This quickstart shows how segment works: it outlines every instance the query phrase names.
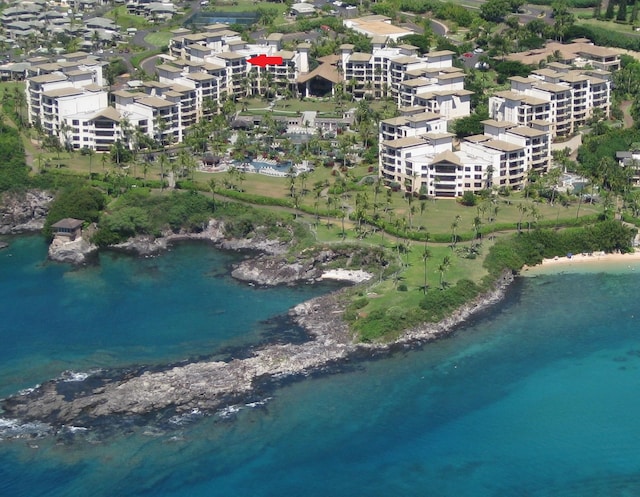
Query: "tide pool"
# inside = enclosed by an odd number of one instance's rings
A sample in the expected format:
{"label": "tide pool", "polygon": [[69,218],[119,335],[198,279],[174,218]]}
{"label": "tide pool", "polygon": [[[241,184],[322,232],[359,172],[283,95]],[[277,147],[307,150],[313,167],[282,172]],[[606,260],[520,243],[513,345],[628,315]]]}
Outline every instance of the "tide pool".
{"label": "tide pool", "polygon": [[[640,304],[635,295],[640,276],[635,273],[542,275],[517,281],[503,302],[444,340],[370,360],[351,361],[332,373],[284,382],[258,405],[237,405],[232,412],[176,418],[173,427],[162,430],[133,425],[107,440],[95,440],[89,435],[70,444],[51,439],[0,441],[0,495],[25,496],[355,496],[561,496],[638,495],[640,491],[640,455],[636,441],[640,431]],[[42,263],[44,251],[36,238],[13,241],[10,252],[0,251],[0,310],[14,320],[3,325],[0,374],[3,395],[68,370],[150,363],[216,353],[272,338],[298,336],[276,319],[271,327],[260,324],[323,289],[315,287],[263,290],[239,285],[226,277],[224,255],[204,246],[181,246],[153,260],[103,256],[98,267],[78,269]],[[95,305],[84,313],[78,311],[79,303]],[[20,322],[20,309],[35,310]],[[245,304],[223,303],[228,296]],[[213,283],[222,285],[214,300]],[[225,312],[204,312],[210,305]],[[128,323],[122,331],[113,322]],[[223,316],[213,327],[213,318]]]}

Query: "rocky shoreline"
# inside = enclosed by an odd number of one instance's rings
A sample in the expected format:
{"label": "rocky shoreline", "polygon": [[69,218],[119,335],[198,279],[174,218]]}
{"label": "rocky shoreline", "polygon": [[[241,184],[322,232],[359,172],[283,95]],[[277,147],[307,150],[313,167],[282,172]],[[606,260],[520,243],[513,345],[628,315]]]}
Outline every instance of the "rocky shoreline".
{"label": "rocky shoreline", "polygon": [[[180,414],[197,411],[214,412],[234,404],[238,399],[251,397],[262,380],[286,377],[299,377],[354,358],[389,350],[399,344],[411,344],[431,341],[450,333],[472,315],[500,300],[514,277],[511,272],[505,272],[492,291],[467,304],[439,323],[423,325],[407,331],[394,343],[374,344],[355,343],[348,326],[342,318],[347,300],[344,296],[345,289],[307,301],[294,307],[290,312],[291,319],[309,333],[311,340],[300,344],[274,344],[263,347],[242,358],[193,362],[160,369],[118,373],[98,381],[91,375],[78,379],[71,392],[66,378],[55,379],[0,401],[2,420],[14,424],[37,424],[43,428],[39,433],[60,434],[69,426],[90,428],[116,416],[138,416],[169,411]],[[113,248],[143,256],[155,255],[180,240],[204,240],[224,249],[248,249],[260,251],[261,255],[241,262],[233,270],[233,276],[244,281],[264,285],[292,284],[303,281],[317,281],[327,274],[337,278],[350,278],[357,282],[367,277],[357,270],[337,270],[331,264],[344,254],[330,250],[321,250],[310,255],[301,254],[293,263],[280,257],[287,249],[286,245],[258,236],[244,240],[229,240],[224,237],[224,224],[213,219],[202,233],[171,234],[162,238],[139,237]]]}
{"label": "rocky shoreline", "polygon": [[102,424],[105,418],[115,416],[138,416],[170,410],[179,414],[197,411],[214,412],[234,404],[240,399],[251,397],[258,383],[266,378],[299,377],[353,358],[388,350],[399,344],[415,344],[435,340],[452,332],[473,314],[499,301],[513,278],[512,273],[505,273],[492,292],[464,306],[441,323],[424,325],[408,331],[396,342],[381,344],[355,344],[348,327],[341,317],[344,310],[343,290],[313,299],[298,305],[290,311],[292,319],[307,330],[313,338],[302,344],[270,345],[255,351],[250,357],[226,361],[205,361],[179,365],[158,371],[145,371],[141,373],[126,373],[104,381],[98,386],[93,385],[90,376],[79,381],[71,395],[64,379],[51,380],[29,391],[20,393],[1,401],[2,417],[25,423],[45,423],[45,432],[58,434],[68,426],[91,428],[93,424]]}

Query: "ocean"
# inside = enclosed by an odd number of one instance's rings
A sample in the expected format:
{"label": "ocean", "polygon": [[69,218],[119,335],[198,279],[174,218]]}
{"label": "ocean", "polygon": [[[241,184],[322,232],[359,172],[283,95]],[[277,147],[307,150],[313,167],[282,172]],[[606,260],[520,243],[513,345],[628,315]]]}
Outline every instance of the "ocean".
{"label": "ocean", "polygon": [[[211,414],[196,412],[173,419],[164,426],[140,423],[122,426],[107,438],[83,433],[73,439],[23,438],[0,440],[0,495],[5,496],[319,496],[631,496],[640,494],[640,334],[639,267],[623,266],[612,272],[549,274],[517,279],[505,300],[464,325],[446,339],[369,358],[358,358],[332,370],[293,381],[286,379],[258,401]],[[16,237],[0,254],[0,336],[0,395],[6,396],[68,371],[83,372],[99,369],[162,364],[203,357],[232,357],[259,343],[305,339],[286,319],[286,310],[297,303],[332,289],[326,286],[260,289],[232,281],[227,268],[241,255],[219,252],[204,244],[183,244],[158,257],[145,259],[102,253],[98,265],[80,268],[46,262],[46,247],[40,237]],[[0,421],[0,433],[7,433],[7,421]]]}

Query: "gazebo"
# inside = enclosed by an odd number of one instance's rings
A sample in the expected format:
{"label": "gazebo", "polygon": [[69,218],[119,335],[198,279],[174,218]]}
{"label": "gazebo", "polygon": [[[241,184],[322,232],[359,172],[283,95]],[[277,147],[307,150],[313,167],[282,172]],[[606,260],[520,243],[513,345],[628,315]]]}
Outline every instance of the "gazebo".
{"label": "gazebo", "polygon": [[55,237],[65,237],[72,241],[76,239],[77,237],[82,235],[82,229],[83,221],[78,219],[70,218],[65,218],[51,225]]}

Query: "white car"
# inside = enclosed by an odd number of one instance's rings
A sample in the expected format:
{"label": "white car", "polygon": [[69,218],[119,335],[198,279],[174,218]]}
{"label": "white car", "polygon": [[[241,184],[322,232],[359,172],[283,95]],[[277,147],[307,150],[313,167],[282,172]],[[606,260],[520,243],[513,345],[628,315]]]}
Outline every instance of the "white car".
{"label": "white car", "polygon": [[484,50],[482,48],[478,47],[476,48],[475,48],[473,52],[477,54],[480,54],[484,52]]}

